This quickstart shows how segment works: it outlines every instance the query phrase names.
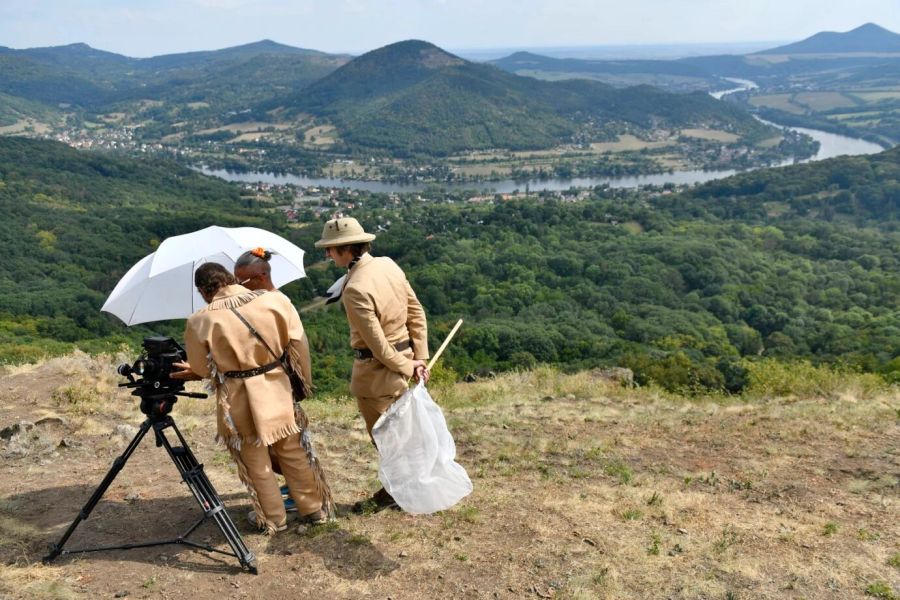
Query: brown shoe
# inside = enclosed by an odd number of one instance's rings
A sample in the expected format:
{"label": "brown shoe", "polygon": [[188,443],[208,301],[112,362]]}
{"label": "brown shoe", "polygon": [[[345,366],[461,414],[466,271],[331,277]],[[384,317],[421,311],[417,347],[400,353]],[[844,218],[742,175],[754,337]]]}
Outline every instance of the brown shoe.
{"label": "brown shoe", "polygon": [[320,510],[298,518],[298,526],[295,533],[302,534],[307,532],[310,528],[326,524],[330,521],[329,520],[325,512]]}
{"label": "brown shoe", "polygon": [[257,513],[252,509],[247,515],[248,521],[255,526],[261,530],[259,531],[271,534],[285,531],[288,527],[286,523],[279,525],[273,530],[268,530],[266,526],[260,523]]}
{"label": "brown shoe", "polygon": [[396,502],[390,494],[384,488],[380,488],[371,498],[355,503],[352,508],[352,512],[359,514],[373,514],[388,509],[400,510]]}

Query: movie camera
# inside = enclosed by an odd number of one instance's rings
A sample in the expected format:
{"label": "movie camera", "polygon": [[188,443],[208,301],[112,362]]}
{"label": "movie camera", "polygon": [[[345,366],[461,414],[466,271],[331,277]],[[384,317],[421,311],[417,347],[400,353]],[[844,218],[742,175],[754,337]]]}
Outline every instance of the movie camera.
{"label": "movie camera", "polygon": [[141,398],[140,410],[144,414],[154,418],[160,418],[170,413],[178,396],[200,398],[207,398],[205,393],[184,392],[184,381],[171,378],[175,363],[186,360],[186,352],[173,338],[162,336],[145,337],[142,344],[143,352],[132,364],[122,364],[118,366],[117,372],[128,379],[128,382],[119,384],[120,387],[133,388],[132,394]]}

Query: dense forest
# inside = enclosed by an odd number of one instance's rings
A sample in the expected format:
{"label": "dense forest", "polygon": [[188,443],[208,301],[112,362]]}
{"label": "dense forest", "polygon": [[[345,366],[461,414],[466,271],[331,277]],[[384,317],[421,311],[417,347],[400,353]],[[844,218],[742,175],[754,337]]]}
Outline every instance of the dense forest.
{"label": "dense forest", "polygon": [[[710,183],[680,195],[627,193],[620,190],[596,190],[590,201],[568,203],[537,199],[486,206],[411,205],[399,214],[377,209],[356,214],[369,225],[394,223],[376,242],[377,253],[392,255],[404,266],[433,320],[443,332],[458,316],[471,322],[449,353],[449,363],[462,374],[554,363],[572,369],[617,364],[633,368],[640,382],[654,380],[669,388],[716,388],[737,392],[746,384],[744,362],[763,356],[787,360],[810,359],[857,370],[880,372],[892,380],[900,380],[900,156],[896,150],[873,157],[846,158],[788,168],[758,171]],[[311,271],[309,280],[323,290],[336,272]],[[316,232],[307,233],[309,246]]]}
{"label": "dense forest", "polygon": [[[676,194],[666,190],[631,191],[596,188],[587,200],[564,202],[548,196],[483,204],[465,203],[436,191],[427,203],[412,197],[356,196],[345,210],[379,233],[373,253],[392,256],[404,267],[428,312],[435,347],[458,317],[467,322],[445,362],[459,377],[549,363],[571,370],[616,365],[631,367],[640,383],[654,381],[671,389],[740,391],[746,382],[746,363],[764,357],[787,361],[807,360],[878,373],[895,382],[900,374],[900,150],[873,156],[846,158],[743,174]],[[56,143],[0,138],[0,205],[3,209],[0,314],[0,361],[19,362],[66,351],[75,345],[91,350],[113,350],[154,330],[179,335],[183,322],[127,328],[98,309],[120,276],[164,238],[211,225],[253,225],[286,234],[307,250],[308,277],[285,288],[301,308],[341,275],[312,249],[324,219],[305,212],[306,225],[289,228],[282,216],[241,197],[235,187],[168,164],[136,162],[77,152]],[[313,347],[317,384],[321,391],[345,391],[351,360],[347,347],[347,325],[340,306],[302,311]]]}
{"label": "dense forest", "polygon": [[[0,205],[4,216],[0,223],[0,286],[0,361],[32,360],[48,352],[66,351],[74,343],[96,349],[115,347],[109,344],[137,340],[151,328],[127,329],[111,316],[98,312],[105,298],[128,268],[165,238],[213,224],[277,228],[280,222],[254,208],[251,201],[241,200],[235,187],[171,164],[139,162],[80,152],[58,143],[17,138],[0,138]],[[180,327],[169,326],[166,331],[179,331]]]}

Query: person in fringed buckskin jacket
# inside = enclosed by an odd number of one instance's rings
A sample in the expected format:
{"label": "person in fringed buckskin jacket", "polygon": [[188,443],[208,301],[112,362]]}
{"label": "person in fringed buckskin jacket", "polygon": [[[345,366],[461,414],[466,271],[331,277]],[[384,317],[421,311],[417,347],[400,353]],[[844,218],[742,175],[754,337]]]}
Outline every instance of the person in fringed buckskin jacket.
{"label": "person in fringed buckskin jacket", "polygon": [[[298,403],[294,402],[290,381],[278,359],[285,351],[295,371],[300,374],[307,388],[312,384],[308,343],[298,313],[286,296],[261,290],[251,291],[238,284],[230,272],[217,263],[205,263],[195,272],[195,284],[208,305],[188,318],[185,331],[185,347],[188,359],[173,376],[180,379],[209,378],[217,403],[217,439],[229,449],[252,500],[253,508],[248,518],[270,534],[287,528],[287,517],[269,454],[270,450],[277,458],[303,523],[318,523],[334,517],[334,507],[324,474],[312,448],[306,415]],[[241,317],[255,329],[259,336],[254,335]]]}
{"label": "person in fringed buckskin jacket", "polygon": [[[358,407],[370,435],[377,420],[408,388],[408,380],[415,375],[419,379],[427,382],[428,374],[425,360],[429,357],[426,316],[422,306],[400,267],[388,257],[374,257],[369,254],[370,244],[376,235],[366,233],[356,219],[346,217],[328,221],[324,226],[322,238],[315,243],[337,266],[349,268],[347,275],[330,289],[330,301],[342,300],[350,327],[350,343],[355,355],[349,391],[357,398]],[[363,512],[368,506],[375,510],[396,506],[392,497],[382,488],[369,499],[355,504],[354,512]]]}

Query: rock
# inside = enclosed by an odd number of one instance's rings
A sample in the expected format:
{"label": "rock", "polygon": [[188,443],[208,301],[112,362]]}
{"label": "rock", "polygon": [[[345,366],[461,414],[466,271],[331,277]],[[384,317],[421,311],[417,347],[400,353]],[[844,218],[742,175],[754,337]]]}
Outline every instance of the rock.
{"label": "rock", "polygon": [[119,437],[129,441],[136,436],[139,430],[138,428],[132,425],[128,424],[118,424],[114,429],[111,435]]}
{"label": "rock", "polygon": [[398,556],[402,558],[408,557],[408,553],[405,551],[401,551]]}
{"label": "rock", "polygon": [[65,420],[59,417],[46,417],[38,420],[35,424],[36,427],[40,427],[44,428],[49,427],[64,427],[68,426]]}
{"label": "rock", "polygon": [[550,402],[555,400],[554,396],[548,395],[541,398],[542,403],[543,402]]}
{"label": "rock", "polygon": [[620,367],[613,367],[602,369],[594,369],[591,373],[594,378],[618,383],[624,387],[634,387],[634,374],[631,369]]}
{"label": "rock", "polygon": [[14,436],[31,430],[35,427],[33,423],[26,421],[21,421],[12,425],[11,425],[0,430],[0,439],[10,439]]}
{"label": "rock", "polygon": [[128,591],[119,591],[114,594],[115,599],[116,598],[123,598],[128,596]]}

